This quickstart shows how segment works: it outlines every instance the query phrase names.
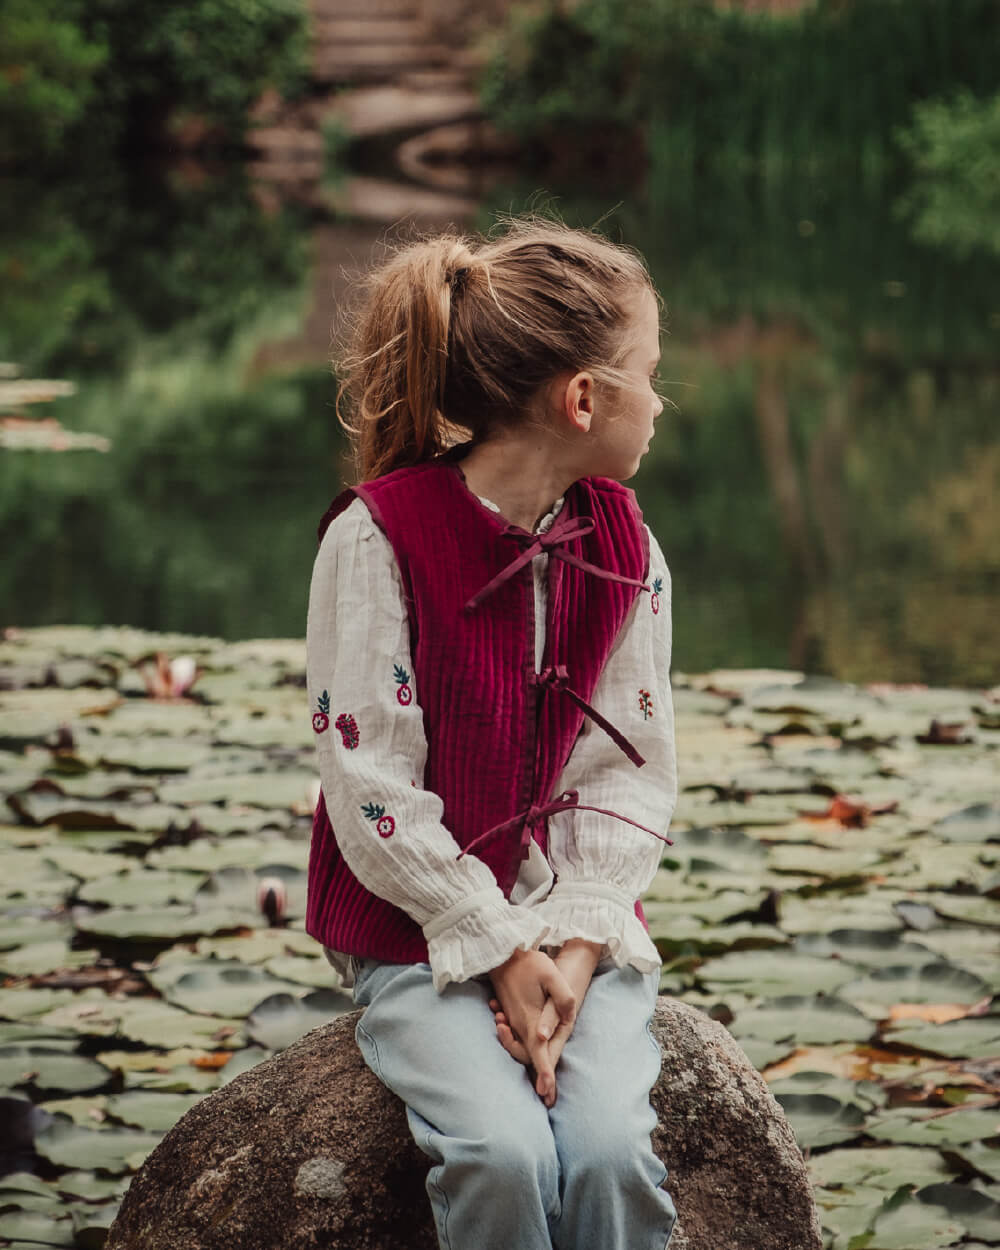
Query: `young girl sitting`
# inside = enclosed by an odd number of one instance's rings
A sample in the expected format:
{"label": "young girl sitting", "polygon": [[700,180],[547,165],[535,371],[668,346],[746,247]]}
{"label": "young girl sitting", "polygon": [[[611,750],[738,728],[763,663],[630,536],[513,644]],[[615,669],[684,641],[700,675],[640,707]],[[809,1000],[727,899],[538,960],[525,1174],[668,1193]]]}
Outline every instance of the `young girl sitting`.
{"label": "young girl sitting", "polygon": [[307,925],[365,1008],[356,1036],[368,1066],[404,1101],[415,1141],[433,1162],[427,1181],[440,1247],[452,1250],[664,1250],[676,1217],[661,1164],[649,1145],[655,1118],[648,1099],[661,1059],[650,1029],[660,962],[637,901],[657,868],[676,796],[670,664],[670,577],[625,480],[635,474],[663,407],[652,386],[659,356],[658,301],[639,256],[587,232],[521,219],[487,240],[443,236],[406,247],[373,273],[342,374],[350,398],[360,483],[336,498],[323,519],[308,609],[308,682],[322,784],[311,847]]}

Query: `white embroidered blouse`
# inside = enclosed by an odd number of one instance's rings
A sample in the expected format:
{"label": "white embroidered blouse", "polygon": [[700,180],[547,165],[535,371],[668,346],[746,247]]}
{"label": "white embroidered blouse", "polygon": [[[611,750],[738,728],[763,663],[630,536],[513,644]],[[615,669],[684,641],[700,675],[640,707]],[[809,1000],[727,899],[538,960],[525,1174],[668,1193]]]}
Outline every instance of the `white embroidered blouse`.
{"label": "white embroidered blouse", "polygon": [[[615,817],[584,810],[567,810],[548,817],[548,859],[534,841],[508,902],[488,868],[472,853],[459,860],[459,845],[442,823],[441,798],[422,787],[427,745],[409,646],[409,630],[401,580],[390,543],[358,498],[327,529],[313,569],[307,625],[307,682],[315,726],[320,779],[339,847],[350,869],[366,888],[407,912],[423,928],[436,989],[491,971],[518,949],[560,945],[573,936],[601,943],[617,965],[649,971],[659,966],[659,954],[633,910],[656,871],[665,846],[660,839]],[[587,718],[554,792],[578,790],[580,803],[619,813],[666,835],[677,792],[673,710],[669,674],[671,650],[671,581],[662,552],[650,534],[650,593],[639,593],[595,688],[591,705],[630,740],[647,762],[637,769],[603,730]],[[540,667],[545,638],[547,553],[533,558],[536,672]],[[392,813],[394,836],[378,836],[377,809]],[[349,978],[348,959],[328,950],[328,958]],[[561,499],[536,528],[547,531],[562,505]]]}

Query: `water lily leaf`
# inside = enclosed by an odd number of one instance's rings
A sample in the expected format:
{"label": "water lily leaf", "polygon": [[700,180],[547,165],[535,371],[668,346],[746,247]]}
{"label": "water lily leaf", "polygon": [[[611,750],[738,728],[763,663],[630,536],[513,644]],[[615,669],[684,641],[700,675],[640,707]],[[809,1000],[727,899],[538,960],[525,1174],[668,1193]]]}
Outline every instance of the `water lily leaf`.
{"label": "water lily leaf", "polygon": [[832,1145],[861,1136],[864,1132],[865,1116],[864,1110],[857,1105],[823,1094],[780,1093],[776,1095],[792,1127],[800,1147],[806,1149]]}
{"label": "water lily leaf", "polygon": [[186,964],[169,966],[149,974],[150,981],[163,993],[167,1000],[192,1012],[239,1017],[247,1016],[256,1005],[272,995],[285,994],[299,995],[301,991],[298,984],[279,980],[255,965],[248,966],[236,961],[225,962],[216,960],[192,961]]}
{"label": "water lily leaf", "polygon": [[964,1236],[965,1230],[962,1224],[952,1219],[944,1208],[921,1202],[911,1196],[908,1188],[902,1187],[884,1201],[871,1226],[872,1237],[858,1244],[868,1250],[934,1250],[955,1244]]}
{"label": "water lily leaf", "polygon": [[187,1045],[204,1049],[233,1049],[242,1044],[239,1035],[242,1022],[238,1019],[194,1014],[159,1000],[132,998],[118,1004],[120,1015],[118,1032],[123,1036],[146,1045],[172,1049]]}
{"label": "water lily leaf", "polygon": [[957,886],[972,887],[983,887],[991,876],[992,864],[985,860],[992,855],[980,845],[966,845],[950,843],[942,845],[919,844],[909,849],[894,863],[886,867],[884,875],[912,889],[944,889]]}
{"label": "water lily leaf", "polygon": [[16,951],[9,951],[0,956],[0,971],[9,976],[21,976],[41,975],[60,969],[85,967],[94,963],[99,953],[94,950],[73,950],[67,941],[49,941],[27,945]]}
{"label": "water lily leaf", "polygon": [[802,1069],[789,1076],[768,1082],[773,1095],[783,1094],[823,1094],[844,1103],[854,1102],[868,1110],[885,1105],[888,1097],[882,1086],[873,1081],[857,1081],[825,1072]]}
{"label": "water lily leaf", "polygon": [[109,1073],[103,1066],[92,1059],[41,1044],[25,1043],[10,1043],[0,1047],[0,1085],[16,1088],[30,1086],[46,1091],[75,1092],[100,1089],[108,1083]]}
{"label": "water lily leaf", "polygon": [[106,712],[117,706],[121,701],[117,691],[85,689],[63,690],[46,688],[11,691],[0,691],[0,747],[19,751],[26,745],[43,742],[63,724],[72,722],[81,716]]}
{"label": "water lily leaf", "polygon": [[65,914],[38,913],[37,909],[28,910],[23,904],[0,909],[0,951],[16,948],[27,944],[72,937],[72,928]]}
{"label": "water lily leaf", "polygon": [[737,985],[745,992],[775,998],[819,992],[830,993],[852,977],[855,970],[851,966],[782,949],[763,951],[734,951],[706,962],[698,970],[698,980],[717,991],[727,984]]}
{"label": "water lily leaf", "polygon": [[871,1037],[875,1026],[862,1012],[835,996],[804,995],[781,997],[739,1014],[730,1026],[730,1031],[738,1038],[749,1036],[772,1041],[793,1040],[800,1044],[827,1044],[844,1041],[864,1041]]}
{"label": "water lily leaf", "polygon": [[926,901],[939,915],[972,924],[1000,928],[1000,900],[967,895],[940,893],[926,895]]}
{"label": "water lily leaf", "polygon": [[118,1125],[90,1128],[78,1126],[66,1117],[56,1116],[52,1122],[36,1134],[35,1145],[37,1152],[52,1163],[65,1167],[90,1169],[121,1175],[130,1169],[130,1160],[149,1153],[159,1142],[161,1135]]}
{"label": "water lily leaf", "polygon": [[312,1029],[354,1009],[353,998],[341,991],[326,989],[298,998],[285,994],[276,994],[259,1003],[245,1021],[246,1036],[270,1050],[279,1051],[290,1045]]}
{"label": "water lily leaf", "polygon": [[58,1217],[41,1212],[27,1211],[15,1211],[0,1215],[0,1237],[19,1240],[32,1246],[71,1247],[75,1246],[75,1235],[72,1222],[66,1215]]}
{"label": "water lily leaf", "polygon": [[[272,837],[228,837],[223,840],[201,839],[186,846],[168,846],[150,852],[146,859],[147,865],[163,869],[173,868],[197,871],[211,872],[227,867],[252,867],[272,861],[276,854],[276,839]],[[308,855],[304,848],[303,859]]]}
{"label": "water lily leaf", "polygon": [[50,1114],[61,1114],[67,1116],[76,1123],[88,1127],[94,1127],[105,1119],[104,1112],[107,1102],[107,1095],[99,1094],[59,1099],[48,1099],[39,1104],[40,1109]]}
{"label": "water lily leaf", "polygon": [[814,1186],[865,1186],[894,1190],[902,1184],[915,1185],[929,1184],[950,1179],[958,1173],[958,1169],[946,1161],[938,1151],[926,1148],[902,1146],[840,1148],[812,1156],[807,1164]]}
{"label": "water lily leaf", "polygon": [[973,1141],[948,1147],[950,1153],[977,1172],[985,1175],[1000,1183],[1000,1147],[988,1145],[982,1142]]}
{"label": "water lily leaf", "polygon": [[0,1045],[24,1042],[39,1042],[51,1049],[74,1051],[79,1043],[79,1037],[73,1030],[64,1029],[31,1021],[27,1023],[7,1024],[0,1024]]}
{"label": "water lily leaf", "polygon": [[[34,1174],[25,1172],[17,1172],[4,1175],[0,1181],[0,1192],[13,1195],[24,1194],[52,1200],[56,1197],[50,1185]],[[0,1206],[5,1204],[0,1201]]]}
{"label": "water lily leaf", "polygon": [[731,890],[691,897],[692,891],[687,889],[679,900],[661,901],[655,897],[644,897],[643,906],[651,932],[669,934],[676,919],[686,923],[691,917],[696,917],[710,924],[720,924],[749,911],[757,911],[767,897],[767,890],[751,891],[745,894]]}
{"label": "water lily leaf", "polygon": [[306,909],[306,874],[303,869],[284,863],[269,863],[252,870],[244,867],[232,866],[215,871],[199,889],[195,902],[196,906],[222,906],[256,910],[258,888],[264,879],[273,878],[281,881],[285,891],[285,914],[290,917],[304,917]]}
{"label": "water lily leaf", "polygon": [[259,714],[251,715],[225,715],[216,726],[215,741],[221,744],[253,745],[258,747],[275,746],[286,748],[313,748],[315,739],[314,731],[308,719],[302,716],[301,708],[297,708],[294,715]]}
{"label": "water lily leaf", "polygon": [[98,1205],[78,1205],[72,1208],[71,1217],[76,1239],[74,1244],[81,1250],[102,1250],[107,1238],[107,1234],[120,1208],[120,1201],[113,1201]]}
{"label": "water lily leaf", "polygon": [[138,740],[160,736],[170,739],[183,739],[191,735],[205,735],[211,733],[214,721],[211,710],[197,703],[184,701],[174,703],[158,702],[147,699],[130,699],[118,706],[108,721],[110,736],[134,738]]}
{"label": "water lily leaf", "polygon": [[950,1215],[962,1224],[969,1234],[995,1243],[1000,1241],[1000,1202],[967,1186],[944,1182],[924,1186],[915,1195],[920,1201],[945,1209]]}
{"label": "water lily leaf", "polygon": [[969,842],[980,843],[990,841],[1000,841],[1000,802],[975,804],[958,810],[936,822],[932,827],[932,832],[950,842]]}
{"label": "water lily leaf", "polygon": [[700,871],[711,871],[717,869],[728,872],[752,869],[762,865],[767,857],[767,851],[756,839],[735,828],[702,827],[685,830],[682,836],[675,839],[675,846],[669,850],[669,857],[682,862],[697,859]]}
{"label": "water lily leaf", "polygon": [[737,1039],[739,1046],[743,1050],[751,1064],[758,1071],[762,1071],[786,1058],[796,1050],[796,1045],[795,1041],[775,1042],[748,1036]]}
{"label": "water lily leaf", "polygon": [[[325,964],[319,943],[302,929],[289,926],[281,928],[265,928],[232,936],[200,938],[195,947],[196,953],[203,957],[213,956],[220,959],[236,959],[245,964],[262,963],[286,955],[310,955],[320,951],[320,957]],[[169,952],[160,957],[161,962]],[[327,964],[332,975],[334,970]]]}
{"label": "water lily leaf", "polygon": [[826,933],[840,929],[899,930],[903,928],[902,921],[893,909],[896,902],[905,901],[907,897],[904,891],[869,887],[861,894],[840,896],[836,895],[824,898],[822,907],[818,908],[813,899],[787,895],[781,899],[781,927],[787,933],[793,935],[812,932]]}
{"label": "water lily leaf", "polygon": [[839,992],[842,997],[854,1003],[889,1005],[896,1003],[942,1003],[971,1004],[989,996],[989,986],[972,974],[943,962],[933,962],[917,967],[910,965],[894,965],[873,970],[866,976],[841,985]]}
{"label": "water lily leaf", "polygon": [[61,835],[59,839],[46,847],[42,858],[64,872],[83,881],[88,881],[126,869],[134,862],[130,856],[115,854],[105,848],[98,851],[68,841],[66,835]]}
{"label": "water lily leaf", "polygon": [[866,1132],[876,1139],[905,1144],[945,1147],[962,1146],[1000,1134],[1000,1111],[979,1108],[962,1108],[928,1118],[927,1109],[918,1107],[902,1107],[886,1111],[868,1121]]}
{"label": "water lily leaf", "polygon": [[165,782],[160,788],[160,796],[163,802],[186,804],[224,801],[228,803],[269,808],[288,808],[307,799],[316,775],[314,771],[289,770],[281,772],[271,771],[203,778],[197,777]]}
{"label": "water lily leaf", "polygon": [[160,734],[148,737],[136,738],[103,736],[88,745],[92,762],[108,768],[128,769],[135,773],[183,773],[203,762],[212,750],[206,742],[197,742],[187,738],[173,738]]}
{"label": "water lily leaf", "polygon": [[935,962],[934,953],[916,941],[909,941],[897,930],[837,929],[825,934],[802,934],[796,939],[795,949],[805,954],[840,958],[865,966],[884,966],[887,961],[896,966],[908,964],[922,965]]}
{"label": "water lily leaf", "polygon": [[271,1051],[259,1046],[249,1046],[235,1053],[231,1061],[220,1071],[220,1086],[227,1084],[236,1077],[256,1066],[273,1055]]}
{"label": "water lily leaf", "polygon": [[170,941],[238,928],[246,923],[246,917],[228,909],[194,911],[191,907],[165,905],[148,909],[132,908],[113,908],[103,912],[77,913],[75,919],[79,931],[87,936],[136,941]]}
{"label": "water lily leaf", "polygon": [[88,1202],[104,1200],[111,1198],[121,1198],[128,1186],[128,1180],[117,1177],[99,1176],[92,1172],[84,1171],[73,1171],[62,1175],[54,1182],[54,1186],[60,1194],[70,1198],[77,1198]]}
{"label": "water lily leaf", "polygon": [[115,1119],[131,1126],[157,1132],[167,1132],[189,1110],[201,1100],[204,1094],[157,1092],[137,1089],[109,1096],[106,1103],[108,1113]]}
{"label": "water lily leaf", "polygon": [[34,1016],[39,1016],[55,1007],[73,1001],[75,992],[68,990],[43,988],[21,989],[0,988],[0,1018],[8,1020],[21,1020]]}
{"label": "water lily leaf", "polygon": [[904,1021],[885,1030],[886,1040],[950,1058],[985,1059],[1000,1055],[1000,1016],[987,1016],[954,1020],[939,1024],[916,1020]]}
{"label": "water lily leaf", "polygon": [[0,885],[0,897],[10,899],[29,899],[34,906],[57,904],[73,893],[77,885],[76,877],[61,871],[33,850],[7,849],[4,853],[4,870]]}
{"label": "water lily leaf", "polygon": [[90,881],[77,892],[77,897],[86,902],[106,904],[111,907],[159,907],[169,903],[190,903],[206,878],[202,873],[160,870],[140,867],[109,875]]}
{"label": "water lily leaf", "polygon": [[831,879],[849,880],[860,877],[884,859],[880,851],[835,850],[823,847],[787,844],[772,847],[768,856],[768,865],[777,872],[817,875]]}
{"label": "water lily leaf", "polygon": [[264,967],[273,977],[299,985],[321,988],[329,988],[339,984],[339,976],[324,957],[314,958],[297,955],[285,955],[268,960]]}

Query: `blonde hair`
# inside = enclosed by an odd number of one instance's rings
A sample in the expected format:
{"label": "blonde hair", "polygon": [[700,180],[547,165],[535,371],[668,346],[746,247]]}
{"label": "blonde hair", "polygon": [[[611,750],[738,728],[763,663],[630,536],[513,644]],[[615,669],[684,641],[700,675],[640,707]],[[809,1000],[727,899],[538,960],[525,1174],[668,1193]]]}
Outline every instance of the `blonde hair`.
{"label": "blonde hair", "polygon": [[598,380],[615,381],[615,365],[626,355],[639,292],[654,289],[647,270],[639,255],[596,234],[535,217],[507,219],[493,237],[440,235],[404,246],[367,276],[362,303],[350,329],[347,350],[339,365],[338,415],[351,437],[359,480],[370,480],[394,469],[430,460],[458,443],[481,441],[497,428],[527,420],[539,388],[563,370],[590,369]]}

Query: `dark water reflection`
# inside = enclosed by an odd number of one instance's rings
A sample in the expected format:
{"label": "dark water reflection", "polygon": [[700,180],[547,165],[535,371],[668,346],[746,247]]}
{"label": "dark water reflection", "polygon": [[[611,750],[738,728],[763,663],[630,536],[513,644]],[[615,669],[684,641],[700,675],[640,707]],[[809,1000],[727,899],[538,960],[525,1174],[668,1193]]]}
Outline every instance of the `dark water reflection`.
{"label": "dark water reflection", "polygon": [[[663,370],[673,402],[635,484],[675,576],[675,667],[794,665],[851,679],[979,683],[996,681],[995,617],[1000,568],[996,499],[1000,476],[996,415],[1000,388],[1000,262],[986,254],[961,258],[912,243],[890,188],[807,182],[767,186],[677,183],[655,170],[644,190],[627,194],[612,228],[646,253],[670,309]],[[93,188],[7,187],[2,258],[9,280],[0,299],[0,358],[19,362],[29,375],[70,378],[79,392],[50,408],[68,428],[107,435],[111,451],[55,454],[0,451],[0,510],[7,540],[0,585],[4,624],[119,622],[240,637],[302,634],[315,522],[336,489],[342,448],[333,418],[328,331],[344,265],[365,257],[379,229],[263,210],[238,172],[127,181],[112,171]],[[619,198],[561,201],[568,219],[594,222]],[[509,189],[494,200],[506,209],[521,198]]]}

